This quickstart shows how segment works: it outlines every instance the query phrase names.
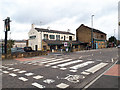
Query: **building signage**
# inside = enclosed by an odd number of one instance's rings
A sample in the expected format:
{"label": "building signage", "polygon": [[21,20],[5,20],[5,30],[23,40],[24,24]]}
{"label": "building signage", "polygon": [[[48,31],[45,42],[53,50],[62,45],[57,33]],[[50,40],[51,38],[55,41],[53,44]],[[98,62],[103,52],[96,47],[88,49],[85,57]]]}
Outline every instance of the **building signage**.
{"label": "building signage", "polygon": [[67,47],[68,46],[66,41],[65,43],[64,41],[64,47]]}

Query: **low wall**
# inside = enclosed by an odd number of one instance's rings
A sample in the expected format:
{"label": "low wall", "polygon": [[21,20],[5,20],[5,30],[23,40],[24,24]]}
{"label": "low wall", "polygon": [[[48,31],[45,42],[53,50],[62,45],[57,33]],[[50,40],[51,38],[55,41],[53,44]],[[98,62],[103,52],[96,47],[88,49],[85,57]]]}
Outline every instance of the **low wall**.
{"label": "low wall", "polygon": [[36,51],[34,52],[27,52],[19,53],[5,54],[2,55],[2,59],[10,59],[19,58],[32,57],[36,56],[47,55],[47,52],[45,51]]}

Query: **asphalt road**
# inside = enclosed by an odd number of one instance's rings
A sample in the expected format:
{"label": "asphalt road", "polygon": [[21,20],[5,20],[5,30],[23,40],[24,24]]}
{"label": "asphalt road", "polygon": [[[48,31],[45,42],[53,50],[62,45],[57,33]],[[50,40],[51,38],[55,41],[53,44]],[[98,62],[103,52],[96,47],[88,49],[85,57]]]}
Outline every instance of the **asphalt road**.
{"label": "asphalt road", "polygon": [[2,77],[2,86],[3,90],[6,88],[59,88],[64,89],[69,88],[67,89],[74,88],[83,89],[87,87],[89,88],[88,85],[97,78],[103,75],[104,72],[114,64],[115,64],[118,59],[118,49],[114,48],[112,49],[106,49],[92,50],[82,51],[70,53],[64,53],[58,54],[60,53],[54,54],[50,54],[46,56],[35,57],[29,58],[24,58],[12,60],[6,60],[2,61],[2,64],[0,68],[1,71],[0,74]]}

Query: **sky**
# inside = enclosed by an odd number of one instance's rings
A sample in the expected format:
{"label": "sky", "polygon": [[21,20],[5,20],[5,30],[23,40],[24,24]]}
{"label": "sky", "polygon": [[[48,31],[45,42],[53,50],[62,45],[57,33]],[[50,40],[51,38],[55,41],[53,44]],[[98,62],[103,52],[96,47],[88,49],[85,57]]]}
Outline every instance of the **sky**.
{"label": "sky", "polygon": [[0,39],[4,39],[4,24],[3,20],[7,18],[9,16],[12,22],[10,23],[11,27],[11,29],[8,33],[8,39],[21,40],[28,39],[28,33],[31,28],[31,24],[35,24],[35,27],[42,28],[48,28],[48,27],[53,30],[67,31],[69,29],[71,33],[77,34],[76,33],[76,29],[82,24],[91,27],[91,16],[94,15],[93,20],[93,28],[97,29],[106,33],[107,35],[107,39],[110,37],[115,35],[116,38],[118,38],[118,1],[120,0],[0,0]]}

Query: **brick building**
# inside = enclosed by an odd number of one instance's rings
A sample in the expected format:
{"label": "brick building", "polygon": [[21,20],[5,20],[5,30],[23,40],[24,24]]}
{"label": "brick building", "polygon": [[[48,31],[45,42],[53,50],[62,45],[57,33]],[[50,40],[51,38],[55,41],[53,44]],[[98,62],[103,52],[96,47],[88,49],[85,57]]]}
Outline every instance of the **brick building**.
{"label": "brick building", "polygon": [[[88,43],[89,46],[91,46],[91,30],[92,28],[89,27],[84,25],[85,24],[81,24],[80,27],[79,26],[76,30],[76,37],[77,41],[81,41],[87,43]],[[93,41],[94,48],[97,48],[95,49],[100,48],[105,48],[106,46],[106,33],[103,32],[99,30],[95,29],[93,29]]]}

